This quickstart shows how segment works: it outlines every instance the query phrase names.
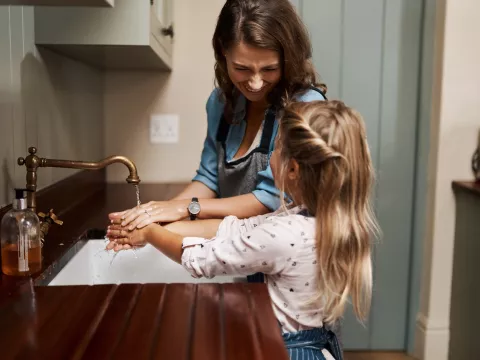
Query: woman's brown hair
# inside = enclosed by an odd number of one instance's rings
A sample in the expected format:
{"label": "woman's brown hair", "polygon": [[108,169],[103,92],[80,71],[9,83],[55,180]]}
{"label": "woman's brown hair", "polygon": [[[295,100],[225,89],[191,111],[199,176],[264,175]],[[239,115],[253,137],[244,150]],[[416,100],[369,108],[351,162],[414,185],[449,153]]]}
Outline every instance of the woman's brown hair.
{"label": "woman's brown hair", "polygon": [[212,41],[216,60],[215,68],[216,84],[220,89],[226,104],[225,113],[229,114],[233,108],[235,99],[235,87],[229,77],[224,52],[240,42],[253,46],[278,52],[280,56],[282,67],[282,78],[276,87],[268,96],[269,103],[281,109],[291,97],[298,92],[303,91],[313,86],[318,86],[325,92],[327,87],[317,83],[317,77],[311,60],[312,54],[311,45],[307,30],[292,4],[287,0],[227,0],[220,13]]}

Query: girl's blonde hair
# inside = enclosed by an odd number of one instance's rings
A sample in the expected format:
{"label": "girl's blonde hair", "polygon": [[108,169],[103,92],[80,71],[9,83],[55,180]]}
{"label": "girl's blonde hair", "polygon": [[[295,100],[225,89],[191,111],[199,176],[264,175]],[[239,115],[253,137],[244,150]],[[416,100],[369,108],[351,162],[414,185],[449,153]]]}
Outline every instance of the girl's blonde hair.
{"label": "girl's blonde hair", "polygon": [[[317,300],[321,300],[326,323],[332,323],[342,316],[349,296],[351,296],[354,309],[358,319],[365,320],[369,312],[372,290],[371,235],[379,232],[370,201],[371,192],[374,180],[374,172],[367,142],[364,123],[360,114],[340,101],[315,101],[306,103],[292,103],[285,108],[280,124],[278,143],[281,159],[280,178],[285,180],[285,174],[292,158],[299,164],[298,188],[301,193],[301,199],[310,214],[316,217],[316,239],[319,295]],[[282,183],[280,191],[288,191]]]}

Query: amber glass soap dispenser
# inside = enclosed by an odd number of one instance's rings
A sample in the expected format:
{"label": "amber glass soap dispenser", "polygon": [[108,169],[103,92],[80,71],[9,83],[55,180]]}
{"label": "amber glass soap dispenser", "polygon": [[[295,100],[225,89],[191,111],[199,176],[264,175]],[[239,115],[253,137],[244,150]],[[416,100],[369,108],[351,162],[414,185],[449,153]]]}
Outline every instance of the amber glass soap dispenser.
{"label": "amber glass soap dispenser", "polygon": [[40,271],[42,266],[42,260],[40,234],[40,222],[38,216],[32,211],[27,208],[27,204],[25,196],[25,190],[21,189],[15,189],[15,198],[12,205],[12,209],[6,213],[1,222],[1,256],[2,272],[7,275],[18,276],[28,276]]}

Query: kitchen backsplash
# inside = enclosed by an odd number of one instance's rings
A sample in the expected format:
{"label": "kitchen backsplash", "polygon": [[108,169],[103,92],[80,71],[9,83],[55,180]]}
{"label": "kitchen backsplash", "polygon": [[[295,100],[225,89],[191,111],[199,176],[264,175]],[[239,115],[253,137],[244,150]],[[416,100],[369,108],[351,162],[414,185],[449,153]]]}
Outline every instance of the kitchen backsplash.
{"label": "kitchen backsplash", "polygon": [[[98,160],[104,156],[104,105],[103,101],[104,73],[82,64],[35,47],[34,42],[34,24],[33,7],[9,6],[0,6],[0,175],[0,206],[7,204],[11,200],[13,187],[25,186],[25,168],[17,165],[15,160],[20,156],[26,156],[28,146],[38,146],[38,156],[79,160]],[[47,186],[72,174],[75,170],[41,168],[38,172],[38,182],[39,188]]]}
{"label": "kitchen backsplash", "polygon": [[[172,73],[150,72],[110,72],[106,74],[105,97],[105,134],[106,154],[122,154],[131,158],[137,165],[140,178],[145,182],[179,182],[189,181],[193,176],[199,164],[207,127],[206,102],[214,86],[214,55],[211,42],[218,15],[226,0],[175,0],[173,9],[175,29],[173,60],[173,69]],[[179,143],[152,145],[149,141],[149,130],[150,114],[179,114]],[[106,170],[109,182],[125,182],[125,170],[120,166],[111,166]]]}

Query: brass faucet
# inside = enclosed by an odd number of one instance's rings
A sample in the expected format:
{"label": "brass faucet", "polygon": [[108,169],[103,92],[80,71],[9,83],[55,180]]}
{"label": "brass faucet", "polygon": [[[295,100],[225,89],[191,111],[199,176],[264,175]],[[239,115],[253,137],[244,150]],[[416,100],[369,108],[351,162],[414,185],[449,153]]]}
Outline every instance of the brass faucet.
{"label": "brass faucet", "polygon": [[36,200],[37,178],[37,168],[42,167],[69,168],[74,169],[97,170],[102,169],[111,164],[116,163],[122,163],[129,169],[129,175],[126,179],[127,183],[135,185],[139,185],[140,181],[135,164],[127,158],[122,156],[111,156],[97,162],[92,162],[65,160],[61,160],[41,158],[36,155],[37,149],[31,146],[28,150],[30,155],[25,158],[19,157],[17,163],[21,166],[25,165],[27,169],[26,181],[27,197],[27,205],[30,210],[36,211]]}

